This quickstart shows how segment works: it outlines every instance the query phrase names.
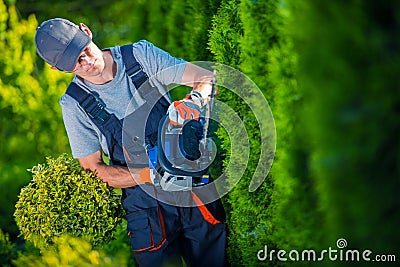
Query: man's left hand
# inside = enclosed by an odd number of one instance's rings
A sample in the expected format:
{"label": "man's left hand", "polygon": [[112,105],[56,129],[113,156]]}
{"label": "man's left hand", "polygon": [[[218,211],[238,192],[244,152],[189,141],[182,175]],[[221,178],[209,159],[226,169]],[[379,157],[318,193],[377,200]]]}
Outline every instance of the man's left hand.
{"label": "man's left hand", "polygon": [[168,114],[170,122],[171,125],[175,127],[179,126],[183,126],[184,123],[189,120],[198,120],[201,110],[199,106],[194,103],[190,100],[182,100],[180,101],[175,101],[169,106],[168,110]]}

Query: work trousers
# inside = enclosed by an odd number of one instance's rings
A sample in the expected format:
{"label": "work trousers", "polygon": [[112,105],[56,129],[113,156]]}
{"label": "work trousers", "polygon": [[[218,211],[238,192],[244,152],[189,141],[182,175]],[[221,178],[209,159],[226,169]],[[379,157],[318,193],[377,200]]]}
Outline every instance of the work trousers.
{"label": "work trousers", "polygon": [[[201,200],[190,191],[180,192],[168,192],[152,185],[148,184],[132,187],[124,191],[123,205],[127,215],[127,228],[131,241],[133,255],[138,266],[142,267],[169,266],[182,266],[182,257],[187,266],[204,266],[213,267],[228,266],[226,251],[226,234],[225,213],[220,199],[205,205],[201,205]],[[182,206],[189,203],[197,204]]]}

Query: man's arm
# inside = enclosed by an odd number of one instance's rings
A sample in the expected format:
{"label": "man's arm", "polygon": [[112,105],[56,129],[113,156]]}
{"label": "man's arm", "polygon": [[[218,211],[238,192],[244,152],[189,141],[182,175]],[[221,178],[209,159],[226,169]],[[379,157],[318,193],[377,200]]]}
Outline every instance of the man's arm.
{"label": "man's arm", "polygon": [[[185,69],[182,76],[182,84],[189,86],[193,88],[193,91],[200,92],[200,94],[202,90],[207,90],[212,87],[211,86],[211,82],[213,77],[213,73],[210,71],[193,64],[194,63],[187,62],[186,65]],[[206,98],[211,92],[211,88],[209,93],[208,90],[203,97]],[[207,89],[201,88],[199,87],[205,87],[203,86],[207,85]]]}
{"label": "man's arm", "polygon": [[182,76],[182,84],[184,84],[191,87],[194,87],[196,82],[208,81],[209,82],[211,81],[213,73],[210,71],[200,67],[192,63],[188,62],[189,63],[186,63],[185,69]]}
{"label": "man's arm", "polygon": [[79,159],[78,159],[83,169],[91,171],[95,173],[103,182],[107,183],[110,187],[117,188],[125,188],[137,185],[140,181],[141,173],[143,177],[143,169],[128,169],[127,167],[119,166],[110,166],[105,164],[102,159],[102,154],[100,150],[90,155]]}
{"label": "man's arm", "polygon": [[186,121],[191,120],[198,120],[201,112],[204,106],[206,106],[208,102],[211,98],[212,88],[213,72],[207,70],[191,63],[187,63],[181,79],[181,84],[192,87],[192,91],[188,94],[186,96],[183,100],[175,101],[170,105],[168,111],[170,122],[174,126],[182,126]]}
{"label": "man's arm", "polygon": [[182,76],[182,84],[192,87],[194,92],[199,92],[202,96],[205,105],[206,104],[211,93],[212,87],[212,83],[211,83],[213,76],[213,72],[210,71],[188,62],[186,65],[184,72]]}

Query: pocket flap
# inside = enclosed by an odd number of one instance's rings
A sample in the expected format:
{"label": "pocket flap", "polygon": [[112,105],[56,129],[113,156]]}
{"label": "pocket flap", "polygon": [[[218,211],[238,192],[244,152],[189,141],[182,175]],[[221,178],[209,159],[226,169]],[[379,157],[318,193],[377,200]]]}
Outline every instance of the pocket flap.
{"label": "pocket flap", "polygon": [[130,234],[132,251],[139,251],[149,249],[153,247],[154,245],[151,232],[151,229],[149,225],[149,221],[148,216],[146,211],[138,211],[140,212],[135,212],[128,215],[127,218],[128,225],[127,227]]}

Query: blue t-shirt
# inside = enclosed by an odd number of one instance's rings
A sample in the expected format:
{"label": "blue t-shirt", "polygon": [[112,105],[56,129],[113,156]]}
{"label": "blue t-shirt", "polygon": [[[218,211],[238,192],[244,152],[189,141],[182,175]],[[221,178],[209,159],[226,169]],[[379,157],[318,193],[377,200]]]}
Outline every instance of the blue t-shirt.
{"label": "blue t-shirt", "polygon": [[[83,88],[91,91],[98,96],[104,103],[108,112],[113,113],[120,119],[125,117],[143,104],[144,100],[141,98],[131,80],[126,74],[119,45],[114,47],[109,48],[116,63],[118,68],[116,75],[112,81],[102,85],[96,85],[82,79],[78,76],[74,77],[73,81]],[[60,101],[64,123],[69,140],[72,152],[73,158],[80,158],[88,156],[101,149],[108,155],[107,144],[105,138],[101,133],[75,99],[65,93],[61,98]],[[148,41],[143,40],[133,44],[133,54],[142,67],[145,72],[149,77],[149,81],[152,86],[157,87],[160,92],[167,92],[169,84],[180,84],[186,64],[184,60],[173,57],[168,53],[158,48]]]}

